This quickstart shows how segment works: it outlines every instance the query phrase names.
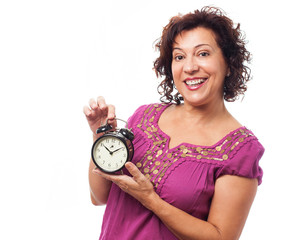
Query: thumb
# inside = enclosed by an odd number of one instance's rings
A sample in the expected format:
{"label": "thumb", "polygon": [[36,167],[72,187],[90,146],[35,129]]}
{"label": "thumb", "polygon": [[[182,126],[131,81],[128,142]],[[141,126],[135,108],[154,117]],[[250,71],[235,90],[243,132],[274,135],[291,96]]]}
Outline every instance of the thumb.
{"label": "thumb", "polygon": [[144,178],[144,176],[140,171],[133,163],[129,162],[128,161],[125,165],[126,168],[136,181],[141,178]]}

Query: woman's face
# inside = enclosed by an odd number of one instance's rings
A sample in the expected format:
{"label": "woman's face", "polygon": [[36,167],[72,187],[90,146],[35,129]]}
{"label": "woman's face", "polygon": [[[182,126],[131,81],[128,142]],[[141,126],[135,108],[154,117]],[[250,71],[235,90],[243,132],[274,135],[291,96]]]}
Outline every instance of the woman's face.
{"label": "woman's face", "polygon": [[175,42],[173,46],[172,58],[172,72],[175,85],[180,94],[183,96],[185,104],[187,103],[194,106],[198,106],[213,103],[217,101],[223,101],[223,87],[224,79],[229,70],[222,52],[215,39],[215,35],[213,31],[202,27],[199,27],[194,29],[182,32],[175,38]]}

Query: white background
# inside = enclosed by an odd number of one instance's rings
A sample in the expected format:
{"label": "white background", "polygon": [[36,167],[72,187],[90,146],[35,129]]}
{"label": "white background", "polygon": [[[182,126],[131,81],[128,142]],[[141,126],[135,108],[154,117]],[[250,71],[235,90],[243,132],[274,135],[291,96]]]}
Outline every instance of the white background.
{"label": "white background", "polygon": [[127,119],[140,104],[160,101],[156,89],[158,82],[152,69],[153,63],[157,55],[154,51],[154,41],[160,37],[161,31],[171,17],[179,13],[186,13],[210,4],[223,8],[235,22],[240,22],[249,42],[247,47],[253,54],[252,72],[253,79],[243,101],[227,104],[229,109],[236,118],[254,132],[267,150],[260,163],[264,171],[263,183],[260,187],[241,238],[245,240],[288,239],[300,239],[300,166],[300,86],[300,14],[297,2],[292,0],[282,1],[191,1],[161,0],[141,1],[43,0],[0,0],[0,109],[1,113],[0,136],[1,140],[0,151],[0,218],[1,222],[0,239],[98,239],[104,207],[95,207],[90,203],[87,172],[92,141],[91,134],[81,109],[91,97],[105,96],[108,102],[116,105],[118,117]]}

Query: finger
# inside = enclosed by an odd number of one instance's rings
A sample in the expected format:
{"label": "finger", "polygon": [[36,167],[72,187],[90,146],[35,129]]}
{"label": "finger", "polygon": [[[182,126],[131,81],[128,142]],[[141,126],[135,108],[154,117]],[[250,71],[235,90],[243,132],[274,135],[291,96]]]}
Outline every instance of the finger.
{"label": "finger", "polygon": [[99,113],[103,118],[107,118],[108,116],[108,105],[107,105],[104,97],[100,96],[98,96],[97,99],[97,104],[99,111],[100,109]]}
{"label": "finger", "polygon": [[140,171],[133,163],[129,162],[128,161],[125,165],[125,166],[129,172],[133,177],[135,181],[139,182],[140,181],[144,181],[145,179],[145,177]]}
{"label": "finger", "polygon": [[98,175],[101,175],[102,177],[102,172],[96,167],[91,171],[94,173]]}
{"label": "finger", "polygon": [[[128,176],[120,175],[115,175],[107,174],[96,168],[91,171],[93,172],[114,183],[120,187],[123,191],[127,191],[129,189],[128,182],[129,178]],[[126,178],[128,179],[125,179]]]}
{"label": "finger", "polygon": [[108,119],[110,120],[114,120],[115,116],[116,118],[115,113],[115,106],[110,104],[109,106],[108,104]]}
{"label": "finger", "polygon": [[83,108],[83,112],[87,118],[88,117],[92,114],[92,112],[88,106],[84,106]]}
{"label": "finger", "polygon": [[104,97],[100,96],[98,96],[97,99],[97,103],[99,107],[99,108],[103,110],[103,108],[107,107],[106,106],[106,103]]}
{"label": "finger", "polygon": [[89,105],[92,110],[98,109],[97,108],[98,106],[96,102],[92,97],[89,101]]}
{"label": "finger", "polygon": [[113,182],[117,180],[119,176],[122,176],[120,175],[114,175],[106,173],[100,170],[99,168],[95,167],[92,171],[92,172],[101,176],[107,179],[108,180],[113,181]]}
{"label": "finger", "polygon": [[110,174],[108,174],[100,170],[100,169],[96,167],[91,171],[94,173],[103,177],[108,180],[113,181],[113,180]]}
{"label": "finger", "polygon": [[109,123],[113,128],[114,130],[117,126],[117,123],[115,119],[116,117],[115,110],[115,106],[113,105],[108,105],[108,113],[107,117],[108,121],[108,125]]}
{"label": "finger", "polygon": [[125,184],[121,183],[118,184],[118,185],[123,191],[127,191],[129,188],[129,186]]}

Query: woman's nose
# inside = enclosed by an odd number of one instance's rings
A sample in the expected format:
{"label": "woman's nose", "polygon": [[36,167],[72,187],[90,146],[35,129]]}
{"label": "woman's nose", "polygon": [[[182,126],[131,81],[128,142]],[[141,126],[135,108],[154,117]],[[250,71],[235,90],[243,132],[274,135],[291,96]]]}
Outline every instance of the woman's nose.
{"label": "woman's nose", "polygon": [[185,73],[191,74],[196,72],[200,69],[199,68],[197,64],[193,58],[189,58],[191,59],[186,59],[186,61],[183,69]]}

